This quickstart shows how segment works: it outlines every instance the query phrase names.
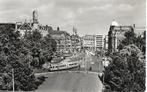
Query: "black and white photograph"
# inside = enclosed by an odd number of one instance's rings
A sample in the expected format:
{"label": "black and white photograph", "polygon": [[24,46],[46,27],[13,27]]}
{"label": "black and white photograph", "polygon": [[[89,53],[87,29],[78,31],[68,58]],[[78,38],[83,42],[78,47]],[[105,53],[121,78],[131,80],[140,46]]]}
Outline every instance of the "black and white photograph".
{"label": "black and white photograph", "polygon": [[0,92],[145,92],[146,90],[146,0],[0,0]]}

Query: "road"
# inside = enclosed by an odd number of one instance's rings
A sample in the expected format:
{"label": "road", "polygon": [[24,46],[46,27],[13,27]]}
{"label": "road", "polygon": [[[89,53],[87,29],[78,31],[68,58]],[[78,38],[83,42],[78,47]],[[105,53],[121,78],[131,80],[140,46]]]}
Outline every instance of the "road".
{"label": "road", "polygon": [[[84,67],[81,67],[80,71],[81,70],[85,70],[85,66],[86,67],[86,69],[88,72],[91,66],[91,70],[90,71],[92,72],[96,72],[101,73],[103,70],[103,66],[101,60],[101,58],[96,58],[98,57],[90,54],[85,54],[85,56],[82,64],[80,65],[82,66]],[[84,66],[83,66],[83,65],[84,65]]]}
{"label": "road", "polygon": [[[59,71],[47,73],[42,74],[45,75],[47,77],[46,81],[42,84],[36,92],[102,92],[102,86],[103,86],[101,82],[98,77],[98,73],[101,73],[103,68],[101,63],[99,59],[95,56],[89,54],[85,54],[85,56],[81,65],[81,66],[84,65],[84,67],[71,69],[69,70]],[[68,62],[69,60],[67,59],[63,62]],[[91,69],[93,70],[89,70],[89,67],[93,68]],[[81,72],[76,72],[76,71],[80,71]],[[85,70],[86,67],[86,72]],[[84,73],[87,72],[89,73]]]}
{"label": "road", "polygon": [[64,72],[60,73],[49,73],[46,75],[47,79],[46,80],[39,88],[36,92],[101,92],[102,88],[102,84],[97,75],[97,74],[84,73],[68,72]]}

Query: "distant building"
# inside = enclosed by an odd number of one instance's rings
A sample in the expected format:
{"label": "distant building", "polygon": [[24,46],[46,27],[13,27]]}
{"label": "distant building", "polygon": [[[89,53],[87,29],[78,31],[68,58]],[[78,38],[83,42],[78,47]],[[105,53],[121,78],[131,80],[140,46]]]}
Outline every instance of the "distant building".
{"label": "distant building", "polygon": [[83,48],[88,49],[93,51],[102,49],[103,36],[101,35],[86,35],[82,37],[83,43]]}
{"label": "distant building", "polygon": [[86,35],[82,37],[83,43],[83,48],[93,50],[95,49],[95,39],[93,35]]}
{"label": "distant building", "polygon": [[141,26],[143,27],[137,26],[136,27],[134,23],[133,27],[134,25],[134,31],[136,35],[137,33],[137,36],[142,35],[144,35],[142,34],[146,31],[146,27]]}
{"label": "distant building", "polygon": [[103,45],[103,35],[95,35],[95,48],[98,49],[102,49]]}
{"label": "distant building", "polygon": [[15,31],[19,31],[21,35],[21,37],[23,37],[25,33],[25,32],[29,31],[32,32],[33,30],[37,30],[41,32],[42,36],[47,36],[45,35],[50,34],[52,38],[56,41],[57,45],[57,52],[63,53],[67,53],[72,52],[71,38],[70,34],[65,31],[61,31],[58,26],[57,30],[53,30],[51,26],[45,25],[40,24],[38,19],[38,15],[37,11],[33,11],[32,17],[33,16],[31,21],[29,21],[29,22],[25,20],[25,22],[8,23],[0,23],[0,27],[5,26],[11,26]]}
{"label": "distant building", "polygon": [[57,52],[62,53],[70,53],[71,51],[71,43],[70,34],[65,31],[61,31],[58,26],[57,30],[50,30],[49,33],[52,38],[56,41],[57,45]]}
{"label": "distant building", "polygon": [[38,16],[37,10],[36,12],[34,9],[32,16],[33,17],[31,22],[30,20],[29,22],[25,20],[25,22],[16,22],[16,25],[15,29],[19,31],[20,31],[21,35],[23,36],[24,35],[26,31],[39,30],[43,36],[46,36],[47,35],[49,30],[52,30],[52,27],[47,25],[43,25],[39,23]]}
{"label": "distant building", "polygon": [[108,52],[111,53],[118,51],[118,48],[117,48],[122,40],[125,38],[124,35],[125,32],[130,31],[134,31],[134,27],[132,26],[123,26],[117,25],[119,24],[115,21],[114,20],[110,26],[110,28],[108,34]]}
{"label": "distant building", "polygon": [[80,51],[82,47],[82,43],[81,38],[77,33],[77,29],[73,27],[73,34],[71,36],[71,42],[72,48],[72,52]]}
{"label": "distant building", "polygon": [[1,27],[5,27],[5,28],[9,27],[13,30],[15,30],[15,25],[16,27],[15,23],[0,23],[0,30],[1,28]]}
{"label": "distant building", "polygon": [[103,48],[106,52],[108,49],[108,35],[105,35],[104,40],[104,48]]}

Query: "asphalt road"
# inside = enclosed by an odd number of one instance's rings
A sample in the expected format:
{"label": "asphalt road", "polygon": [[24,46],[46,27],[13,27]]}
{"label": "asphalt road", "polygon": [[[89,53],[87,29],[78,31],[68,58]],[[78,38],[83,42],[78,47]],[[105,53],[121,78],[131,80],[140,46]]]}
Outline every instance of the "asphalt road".
{"label": "asphalt road", "polygon": [[59,73],[55,72],[57,73],[50,73],[46,75],[47,78],[45,82],[41,85],[40,86],[38,90],[35,92],[101,92],[102,88],[102,84],[97,75],[98,74],[83,73],[69,72]]}
{"label": "asphalt road", "polygon": [[[101,60],[101,58],[97,58],[96,56],[89,55],[85,55],[85,60],[83,60],[83,64],[82,62],[81,66],[85,65],[84,66],[83,68],[82,66],[80,70],[85,70],[85,66],[87,71],[88,71],[101,73],[103,70],[103,66]],[[90,68],[91,66],[91,70],[89,70]],[[86,62],[86,66],[85,64]]]}

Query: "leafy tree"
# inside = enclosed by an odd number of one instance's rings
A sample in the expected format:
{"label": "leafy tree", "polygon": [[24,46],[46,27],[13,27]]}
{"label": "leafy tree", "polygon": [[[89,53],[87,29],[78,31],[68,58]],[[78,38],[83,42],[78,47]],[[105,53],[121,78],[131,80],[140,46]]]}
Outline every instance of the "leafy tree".
{"label": "leafy tree", "polygon": [[15,30],[11,27],[13,26],[2,26],[4,27],[0,27],[0,51],[0,71],[1,75],[0,76],[2,77],[3,81],[2,80],[1,90],[12,90],[12,69],[14,69],[14,76],[15,86],[15,90],[24,90],[28,91],[29,90],[33,90],[37,88],[36,84],[35,83],[35,77],[32,70],[23,62],[22,61],[24,57],[21,56],[25,56],[27,52],[27,49],[24,49],[22,50],[23,47],[22,44],[20,37],[20,35],[18,31],[13,31]]}
{"label": "leafy tree", "polygon": [[141,52],[138,47],[132,44],[132,45],[125,46],[120,52],[121,53],[116,54],[112,56],[112,61],[109,66],[105,68],[104,75],[105,76],[104,78],[105,82],[104,80],[105,85],[109,85],[109,87],[111,90],[112,91],[131,92],[129,91],[136,92],[144,92],[145,88],[145,69],[144,62],[141,62],[139,59],[139,53],[141,53]]}
{"label": "leafy tree", "polygon": [[32,60],[29,61],[33,61],[31,63],[32,66],[37,67],[42,67],[42,65],[46,62],[50,62],[52,58],[53,52],[57,51],[56,50],[56,43],[54,39],[52,39],[52,38],[48,33],[44,38],[41,34],[39,30],[33,30],[32,32],[30,31],[26,32],[23,39],[24,47],[27,48],[28,52],[31,54]]}
{"label": "leafy tree", "polygon": [[135,42],[138,48],[145,54],[146,50],[146,30],[145,32],[144,30],[143,35],[139,35],[136,40]]}
{"label": "leafy tree", "polygon": [[119,45],[118,48],[120,50],[124,48],[122,47],[129,45],[129,44],[133,44],[136,40],[136,35],[133,30],[131,31],[124,32],[126,33],[124,35],[125,37]]}
{"label": "leafy tree", "polygon": [[143,38],[142,35],[137,36],[134,32],[135,31],[128,31],[124,34],[125,38],[125,40],[124,38],[120,44],[119,44],[118,48],[119,50],[123,49],[123,47],[131,44],[135,44],[145,55],[145,49],[146,45],[145,40],[146,42],[146,35],[145,37],[146,31],[143,32]]}

